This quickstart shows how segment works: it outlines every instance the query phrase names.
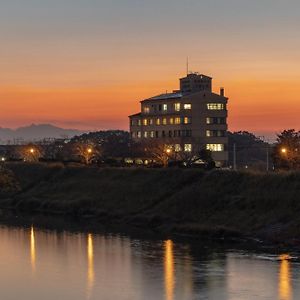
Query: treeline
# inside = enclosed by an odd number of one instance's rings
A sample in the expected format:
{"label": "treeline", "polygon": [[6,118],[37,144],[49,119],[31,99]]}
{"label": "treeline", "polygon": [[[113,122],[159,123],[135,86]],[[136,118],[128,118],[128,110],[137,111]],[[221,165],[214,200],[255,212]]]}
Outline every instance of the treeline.
{"label": "treeline", "polygon": [[[149,143],[138,143],[133,141],[127,131],[117,130],[111,130],[109,131],[101,131],[88,133],[77,136],[69,140],[65,139],[58,139],[51,141],[45,140],[38,143],[34,143],[23,145],[16,145],[0,146],[0,161],[25,161],[29,162],[46,161],[77,162],[87,164],[106,164],[112,166],[137,165],[158,166],[183,166],[187,167],[194,166],[199,166],[210,169],[214,167],[214,163],[210,151],[203,149],[194,149],[189,152],[182,151],[182,149],[176,149],[167,138],[162,143],[152,139]],[[228,167],[240,169],[272,170],[285,169],[300,169],[300,132],[293,129],[290,129],[278,134],[276,142],[271,144],[258,137],[253,134],[246,131],[232,132],[228,132],[228,137],[229,141],[227,147],[229,154],[229,158]]]}

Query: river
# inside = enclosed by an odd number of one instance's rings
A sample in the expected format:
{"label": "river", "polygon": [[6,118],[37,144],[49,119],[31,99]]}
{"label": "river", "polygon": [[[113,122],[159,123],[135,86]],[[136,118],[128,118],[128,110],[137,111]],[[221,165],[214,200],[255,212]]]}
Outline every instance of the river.
{"label": "river", "polygon": [[217,300],[278,299],[283,300],[300,299],[300,263],[296,257],[291,260],[285,260],[283,255],[288,253],[269,254],[262,251],[252,251],[208,245],[207,243],[164,240],[149,238],[135,238],[128,235],[104,233],[84,233],[49,230],[40,230],[34,227],[16,227],[0,225],[0,292],[2,300],[77,300],[90,299],[113,300],[186,300],[206,299]]}

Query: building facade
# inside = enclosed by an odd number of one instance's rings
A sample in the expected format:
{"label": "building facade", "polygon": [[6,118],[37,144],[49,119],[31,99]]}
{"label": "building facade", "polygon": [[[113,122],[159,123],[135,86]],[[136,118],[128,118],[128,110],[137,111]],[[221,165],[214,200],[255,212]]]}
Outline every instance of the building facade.
{"label": "building facade", "polygon": [[227,130],[227,103],[228,99],[224,94],[224,89],[220,88],[220,94],[212,93],[212,78],[198,73],[192,73],[180,79],[180,89],[170,93],[163,94],[141,101],[141,112],[130,116],[130,132],[133,139],[141,142],[155,140],[172,146],[176,152],[183,151],[189,153],[196,153],[203,149],[210,150],[213,158],[218,166],[227,166],[228,154],[227,147],[228,143]]}

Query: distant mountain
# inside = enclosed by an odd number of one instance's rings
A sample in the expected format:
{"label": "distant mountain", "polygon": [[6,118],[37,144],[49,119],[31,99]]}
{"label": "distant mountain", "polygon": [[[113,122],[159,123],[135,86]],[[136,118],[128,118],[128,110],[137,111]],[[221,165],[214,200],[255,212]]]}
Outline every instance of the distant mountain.
{"label": "distant mountain", "polygon": [[47,138],[70,138],[76,135],[84,133],[84,131],[73,129],[65,129],[54,126],[50,124],[31,124],[33,125],[17,128],[18,129],[0,128],[0,144],[2,144],[25,141],[32,141],[41,140]]}

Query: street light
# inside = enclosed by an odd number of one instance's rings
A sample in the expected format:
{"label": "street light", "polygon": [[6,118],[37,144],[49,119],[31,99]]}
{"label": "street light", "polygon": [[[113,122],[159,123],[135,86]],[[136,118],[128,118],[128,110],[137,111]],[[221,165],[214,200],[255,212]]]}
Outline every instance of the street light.
{"label": "street light", "polygon": [[281,148],[281,153],[286,154],[287,153],[287,149],[285,148]]}
{"label": "street light", "polygon": [[35,151],[34,147],[33,149],[32,147],[30,150],[30,154],[31,152],[33,154]]}
{"label": "street light", "polygon": [[90,148],[88,148],[87,151],[90,155],[92,153],[92,149]]}
{"label": "street light", "polygon": [[170,154],[172,151],[169,147],[166,151],[167,154]]}

